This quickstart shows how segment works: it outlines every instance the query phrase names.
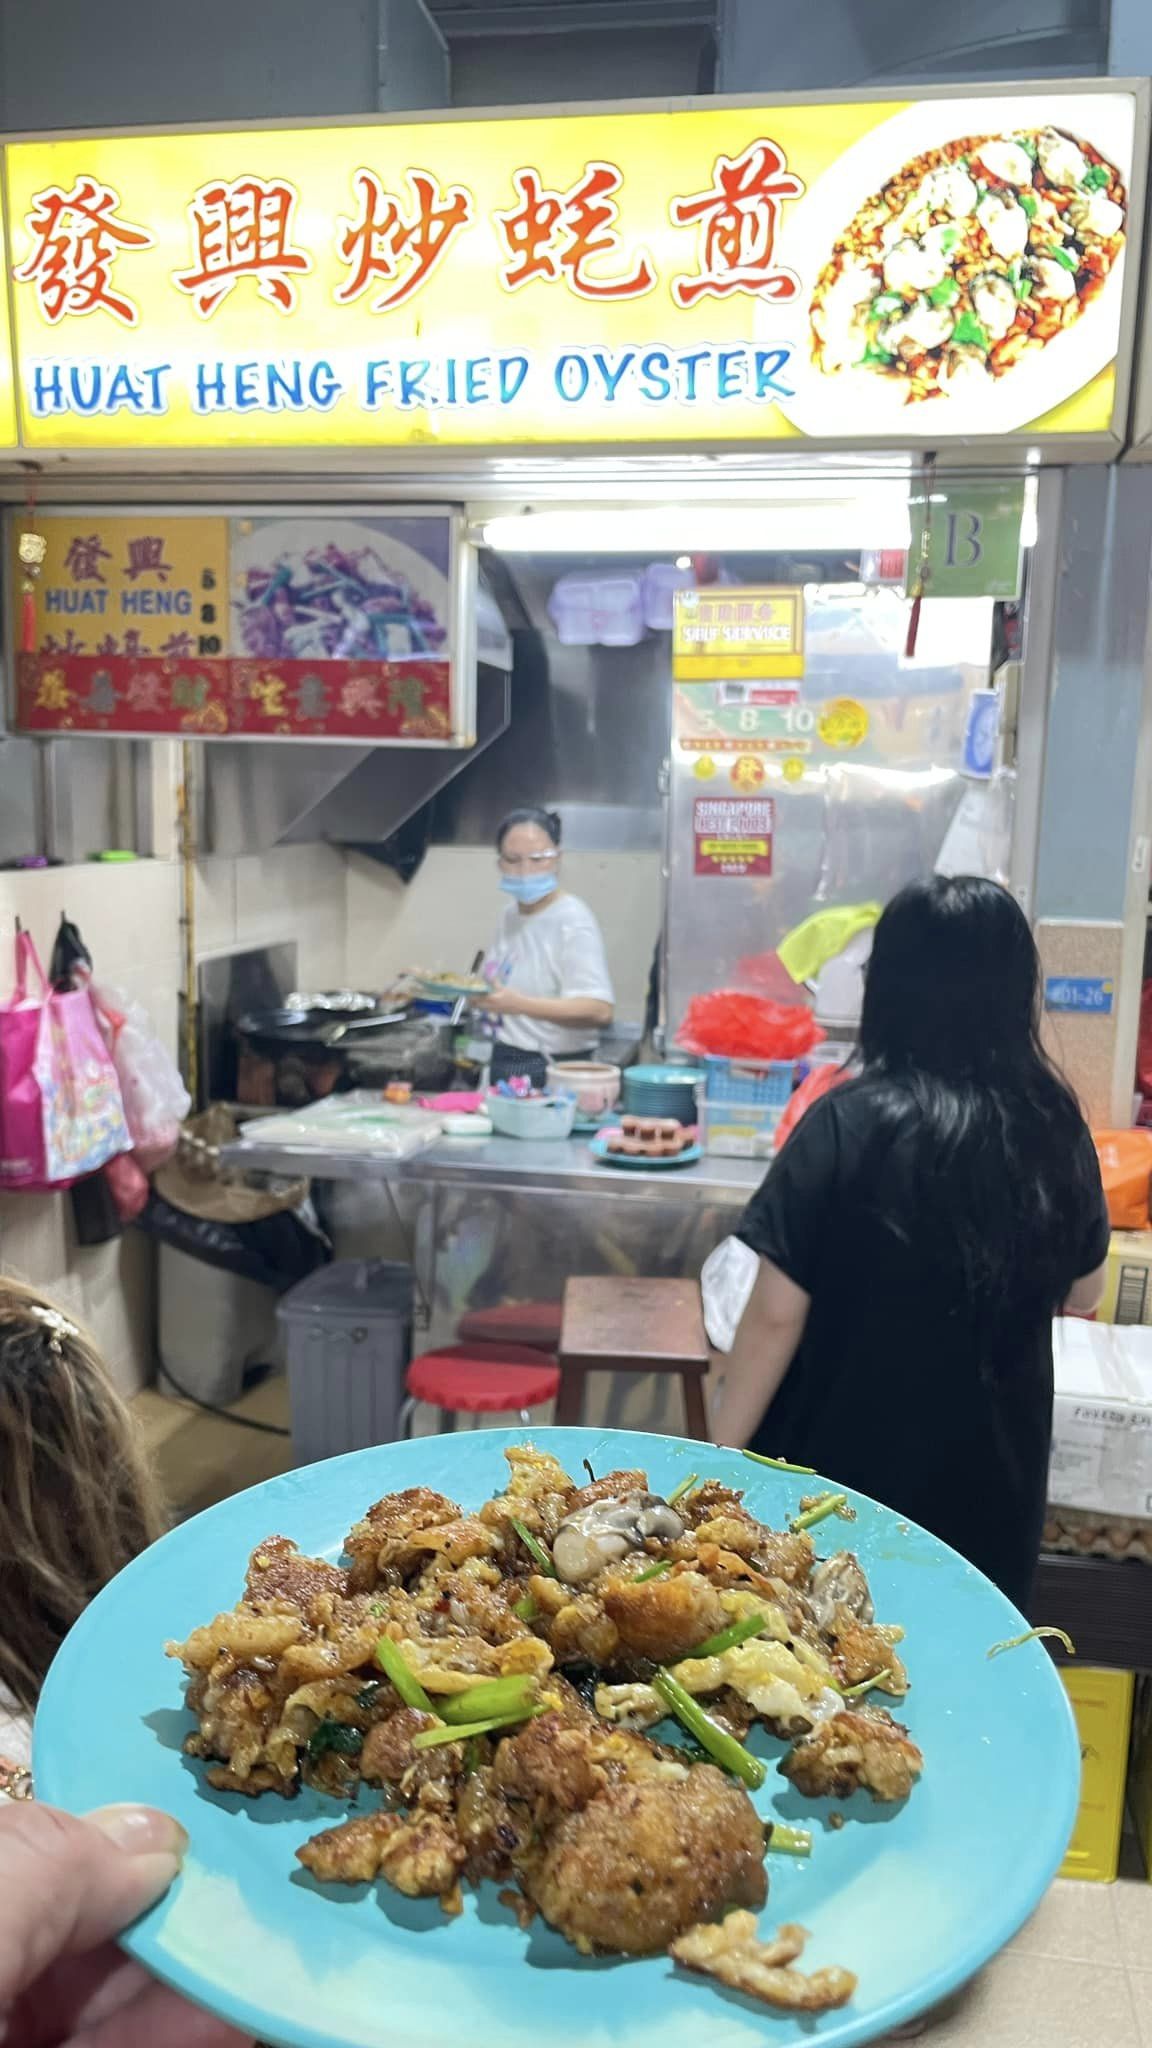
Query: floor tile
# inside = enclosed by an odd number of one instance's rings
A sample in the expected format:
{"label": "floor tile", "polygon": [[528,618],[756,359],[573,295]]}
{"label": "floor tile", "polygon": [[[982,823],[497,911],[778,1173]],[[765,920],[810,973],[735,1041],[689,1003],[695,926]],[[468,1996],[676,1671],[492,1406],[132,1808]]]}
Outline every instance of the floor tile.
{"label": "floor tile", "polygon": [[1133,1972],[1128,1977],[1139,2030],[1138,2037],[1142,2048],[1152,2048],[1152,1973]]}
{"label": "floor tile", "polygon": [[1122,1959],[1129,1969],[1152,1973],[1152,1883],[1123,1879],[1110,1889],[1112,1893]]}
{"label": "floor tile", "polygon": [[[291,1439],[239,1426],[225,1415],[210,1414],[147,1389],[132,1404],[157,1473],[161,1492],[172,1514],[181,1519],[219,1500],[291,1468]],[[284,1427],[288,1420],[287,1382],[275,1374],[247,1392],[229,1413]]]}
{"label": "floor tile", "polygon": [[1152,2048],[1152,2035],[1140,2037],[1129,1976],[1125,1971],[1011,1952],[1003,1954],[975,1983],[963,1999],[924,2033],[925,2048]]}
{"label": "floor tile", "polygon": [[1008,1954],[1044,1957],[1070,1962],[1086,1962],[1102,1967],[1121,1967],[1127,1959],[1122,1950],[1114,1902],[1116,1887],[1057,1880],[1030,1921],[1013,1942]]}

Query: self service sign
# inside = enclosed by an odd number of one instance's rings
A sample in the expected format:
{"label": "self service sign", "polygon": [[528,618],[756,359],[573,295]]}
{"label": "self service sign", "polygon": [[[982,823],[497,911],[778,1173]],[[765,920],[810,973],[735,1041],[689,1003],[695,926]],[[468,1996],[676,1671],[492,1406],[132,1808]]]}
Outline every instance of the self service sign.
{"label": "self service sign", "polygon": [[0,295],[0,436],[30,449],[147,450],[693,443],[874,439],[939,446],[952,438],[1112,434],[1123,411],[1143,178],[1134,90],[1098,89],[820,103],[728,103],[559,115],[76,138],[14,143],[5,148],[7,295]]}

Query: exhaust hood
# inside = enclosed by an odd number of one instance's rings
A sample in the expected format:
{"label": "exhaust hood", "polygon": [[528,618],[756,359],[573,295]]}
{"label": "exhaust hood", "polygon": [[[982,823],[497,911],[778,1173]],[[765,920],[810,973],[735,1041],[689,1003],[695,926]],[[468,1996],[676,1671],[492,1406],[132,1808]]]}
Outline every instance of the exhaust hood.
{"label": "exhaust hood", "polygon": [[241,855],[293,843],[367,844],[385,841],[507,729],[509,721],[512,642],[499,605],[482,580],[478,584],[476,614],[477,677],[475,742],[471,747],[457,749],[270,742],[216,742],[204,748],[204,848],[208,854]]}

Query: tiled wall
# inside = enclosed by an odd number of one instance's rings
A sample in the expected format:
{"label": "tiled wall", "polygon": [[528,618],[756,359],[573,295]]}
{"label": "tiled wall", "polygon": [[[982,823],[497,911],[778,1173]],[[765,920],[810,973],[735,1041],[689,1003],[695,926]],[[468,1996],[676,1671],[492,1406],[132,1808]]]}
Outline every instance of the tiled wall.
{"label": "tiled wall", "polygon": [[[46,962],[62,909],[79,925],[102,979],[123,987],[145,1004],[163,1041],[175,1050],[182,962],[180,869],[175,863],[143,861],[122,866],[94,864],[0,876],[0,992],[11,986],[10,946],[16,915],[31,930]],[[120,1387],[130,1393],[149,1381],[153,1354],[152,1258],[149,1243],[132,1232],[108,1245],[89,1249],[76,1246],[68,1196],[0,1195],[0,1270],[42,1288],[93,1330]],[[345,976],[345,870],[342,856],[327,847],[282,848],[260,857],[206,861],[199,872],[197,892],[197,949],[200,955],[287,938],[298,942],[300,979],[319,985],[341,985]]]}
{"label": "tiled wall", "polygon": [[[1118,998],[1109,1015],[1045,1013],[1043,1036],[1048,1049],[1074,1089],[1091,1124],[1100,1129],[1131,1122],[1134,1061],[1129,1047],[1123,1072],[1119,1068],[1122,1047],[1118,1036],[1121,1019]],[[1121,923],[1041,919],[1035,930],[1044,975],[1110,979],[1118,991],[1121,985],[1125,931]]]}
{"label": "tiled wall", "polygon": [[[434,846],[413,880],[405,886],[392,871],[360,855],[348,857],[348,972],[354,982],[381,983],[410,966],[466,968],[478,949],[489,946],[507,900],[500,895],[494,855],[484,848]],[[660,856],[649,853],[571,853],[565,855],[564,884],[589,904],[601,923],[616,993],[618,1018],[632,1022],[642,1019],[653,955],[660,929],[662,896]]]}
{"label": "tiled wall", "polygon": [[[408,888],[387,869],[320,845],[282,848],[256,857],[205,860],[197,870],[196,941],[198,957],[283,940],[296,940],[300,981],[308,986],[379,985],[404,966],[466,963],[489,941],[501,912],[494,860],[482,850],[434,848]],[[5,954],[18,915],[32,932],[46,963],[61,910],[79,925],[102,979],[124,988],[145,1004],[161,1037],[175,1049],[182,969],[180,868],[174,861],[145,861],[122,865],[87,865],[0,876],[0,994],[10,987],[11,969]],[[87,1249],[76,1246],[68,1196],[0,1195],[0,1270],[41,1287],[93,1330],[122,1389],[133,1392],[151,1378],[153,1347],[153,1263],[149,1244],[132,1232],[106,1246]],[[655,855],[573,855],[567,857],[566,880],[596,911],[604,931],[622,1020],[641,1018],[660,917],[660,863]]]}

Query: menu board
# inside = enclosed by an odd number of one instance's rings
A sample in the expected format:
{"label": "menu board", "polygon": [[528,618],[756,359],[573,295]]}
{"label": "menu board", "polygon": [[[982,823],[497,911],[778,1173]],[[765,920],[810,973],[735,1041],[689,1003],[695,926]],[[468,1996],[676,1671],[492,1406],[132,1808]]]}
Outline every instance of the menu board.
{"label": "menu board", "polygon": [[[382,517],[321,513],[287,517],[273,513],[233,518],[172,514],[50,516],[35,522],[46,543],[45,560],[28,598],[12,608],[21,642],[16,651],[16,724],[23,732],[380,741],[444,745],[468,739],[464,679],[468,656],[457,646],[458,580],[465,571],[465,551],[453,513],[412,511]],[[10,542],[17,590],[24,580],[15,552],[19,522],[12,520]]]}

